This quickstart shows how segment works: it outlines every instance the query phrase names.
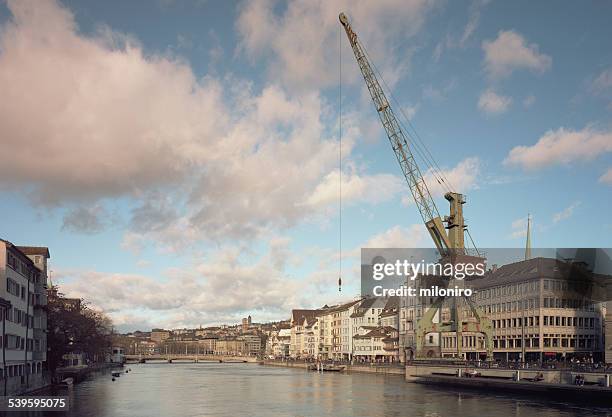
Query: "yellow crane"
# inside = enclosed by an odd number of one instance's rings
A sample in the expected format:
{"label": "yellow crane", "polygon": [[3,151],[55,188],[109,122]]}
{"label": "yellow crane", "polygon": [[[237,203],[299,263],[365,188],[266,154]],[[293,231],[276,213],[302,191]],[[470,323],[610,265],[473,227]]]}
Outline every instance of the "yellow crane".
{"label": "yellow crane", "polygon": [[[368,58],[367,53],[344,13],[340,13],[339,20],[344,28],[350,44],[378,115],[424,223],[435,245],[444,261],[453,263],[462,262],[484,262],[477,249],[474,255],[465,247],[465,233],[467,229],[463,215],[464,195],[450,191],[443,195],[450,205],[450,214],[442,219],[429,189],[415,159],[408,140],[408,136],[395,114]],[[457,355],[462,357],[462,332],[480,333],[484,336],[488,359],[492,358],[492,325],[490,320],[480,311],[469,297],[463,297],[474,320],[462,317],[455,296],[452,301],[450,321],[443,323],[435,323],[434,318],[443,305],[445,298],[440,296],[427,310],[417,325],[416,338],[417,357],[428,356],[424,349],[426,336],[430,333],[456,332]],[[439,181],[444,181],[444,178],[437,177]],[[456,283],[462,287],[463,281]]]}

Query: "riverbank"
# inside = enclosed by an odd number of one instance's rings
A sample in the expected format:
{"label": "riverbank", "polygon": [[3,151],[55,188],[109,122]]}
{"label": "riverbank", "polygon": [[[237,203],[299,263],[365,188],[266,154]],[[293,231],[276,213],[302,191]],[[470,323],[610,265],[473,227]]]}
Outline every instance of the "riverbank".
{"label": "riverbank", "polygon": [[[404,376],[406,382],[419,384],[471,389],[486,392],[495,392],[516,393],[522,395],[539,396],[559,400],[585,403],[591,403],[609,407],[612,402],[612,388],[606,385],[610,377],[599,373],[582,374],[586,385],[574,385],[573,380],[578,373],[574,372],[555,370],[522,370],[517,374],[517,370],[497,369],[477,369],[479,376],[475,377],[464,377],[465,373],[473,368],[462,368],[461,377],[457,376],[458,368],[443,366],[420,366],[410,365],[406,367],[371,365],[349,365],[345,365],[345,373],[362,373]],[[308,369],[312,362],[290,361],[264,360],[261,365],[289,368]]]}
{"label": "riverbank", "polygon": [[[355,373],[383,374],[386,375],[396,375],[405,376],[405,368],[398,366],[384,366],[376,365],[348,364],[346,365],[342,364],[345,368],[344,372]],[[289,361],[265,360],[259,363],[266,366],[273,366],[295,368],[306,369],[314,363],[310,362]]]}
{"label": "riverbank", "polygon": [[462,378],[454,376],[431,375],[419,377],[410,382],[429,385],[466,388],[481,391],[493,392],[514,393],[558,400],[576,402],[594,405],[610,407],[612,404],[612,391],[609,387],[593,386],[581,386],[540,382],[514,381],[508,381],[480,378]]}

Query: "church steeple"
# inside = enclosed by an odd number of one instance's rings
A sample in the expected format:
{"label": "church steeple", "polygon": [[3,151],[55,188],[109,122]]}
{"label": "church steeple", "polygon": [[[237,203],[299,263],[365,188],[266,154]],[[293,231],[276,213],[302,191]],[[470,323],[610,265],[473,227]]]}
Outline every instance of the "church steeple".
{"label": "church steeple", "polygon": [[527,232],[526,239],[525,256],[525,260],[528,260],[532,258],[531,247],[531,218],[530,214],[528,214],[527,221]]}

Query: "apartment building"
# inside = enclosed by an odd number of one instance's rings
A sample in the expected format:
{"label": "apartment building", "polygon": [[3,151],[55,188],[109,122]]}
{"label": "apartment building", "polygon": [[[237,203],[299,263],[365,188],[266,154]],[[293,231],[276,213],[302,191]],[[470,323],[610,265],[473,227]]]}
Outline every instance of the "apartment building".
{"label": "apartment building", "polygon": [[384,327],[391,327],[399,330],[399,311],[400,297],[396,296],[391,296],[393,297],[389,297],[380,315],[380,325]]}
{"label": "apartment building", "polygon": [[[590,274],[583,265],[551,258],[535,258],[506,265],[491,271],[484,278],[469,280],[469,286],[478,291],[472,298],[484,313],[491,318],[493,325],[493,350],[496,359],[533,361],[550,360],[568,360],[572,358],[588,358],[596,361],[603,360],[604,344],[603,322],[605,309],[602,300],[606,290],[606,280],[611,278]],[[480,347],[469,350],[480,351]]]}
{"label": "apartment building", "polygon": [[289,356],[289,353],[291,341],[291,329],[280,329],[278,330],[271,331],[266,341],[266,347],[265,351],[267,355],[271,355],[277,358],[284,358]]}
{"label": "apartment building", "polygon": [[387,326],[364,326],[360,328],[359,333],[353,336],[354,349],[353,360],[356,362],[368,362],[393,363],[399,361],[398,350],[398,329]]}
{"label": "apartment building", "polygon": [[5,240],[0,240],[0,314],[1,323],[0,342],[1,350],[0,375],[3,395],[12,395],[26,392],[46,385],[47,326],[47,317],[44,307],[47,303],[47,262],[50,256],[48,248],[16,246]]}
{"label": "apartment building", "polygon": [[333,308],[332,315],[331,331],[332,339],[332,357],[336,360],[351,360],[353,353],[353,337],[354,333],[353,316],[356,310],[362,302],[360,298]]}
{"label": "apartment building", "polygon": [[293,309],[291,318],[290,337],[291,342],[289,352],[290,356],[296,358],[316,357],[318,350],[318,337],[319,329],[317,317],[318,310],[298,309]]}

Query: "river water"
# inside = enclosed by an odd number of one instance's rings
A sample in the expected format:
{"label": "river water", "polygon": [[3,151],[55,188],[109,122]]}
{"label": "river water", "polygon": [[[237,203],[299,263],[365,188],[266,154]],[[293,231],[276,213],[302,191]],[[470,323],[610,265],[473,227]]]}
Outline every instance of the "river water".
{"label": "river water", "polygon": [[543,401],[536,398],[515,398],[501,394],[494,394],[438,388],[405,382],[402,377],[362,374],[315,373],[300,369],[269,367],[253,364],[185,363],[149,363],[127,365],[132,371],[113,382],[110,374],[101,374],[74,387],[70,412],[46,414],[51,416],[90,417],[118,417],[257,416],[368,416],[398,416],[507,417],[612,416],[612,409],[595,408]]}

